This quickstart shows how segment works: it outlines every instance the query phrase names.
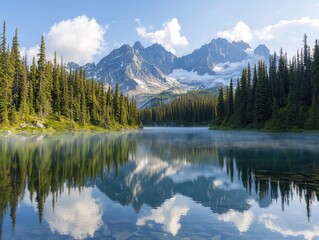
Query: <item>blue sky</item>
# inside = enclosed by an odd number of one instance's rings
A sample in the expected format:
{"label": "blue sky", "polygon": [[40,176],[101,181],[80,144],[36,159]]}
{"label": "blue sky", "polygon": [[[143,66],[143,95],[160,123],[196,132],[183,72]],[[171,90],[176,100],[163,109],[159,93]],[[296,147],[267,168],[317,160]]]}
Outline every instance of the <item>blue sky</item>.
{"label": "blue sky", "polygon": [[304,33],[308,34],[310,45],[319,35],[319,4],[317,0],[268,1],[209,0],[115,0],[66,0],[44,1],[36,0],[30,1],[2,0],[0,4],[0,21],[6,20],[7,24],[8,38],[11,41],[15,27],[19,28],[19,36],[21,48],[30,55],[34,54],[41,35],[44,34],[47,40],[49,58],[54,50],[68,60],[73,60],[81,63],[98,60],[112,50],[124,43],[132,44],[137,40],[141,41],[145,46],[157,42],[178,55],[186,54],[217,37],[224,37],[230,40],[246,40],[254,48],[260,43],[264,43],[273,51],[278,51],[281,45],[291,56],[301,45],[301,40]]}

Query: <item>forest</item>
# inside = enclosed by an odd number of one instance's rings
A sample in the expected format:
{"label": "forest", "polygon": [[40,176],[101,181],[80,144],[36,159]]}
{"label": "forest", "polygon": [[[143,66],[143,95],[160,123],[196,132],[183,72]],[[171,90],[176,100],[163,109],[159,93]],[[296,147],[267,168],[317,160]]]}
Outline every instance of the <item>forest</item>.
{"label": "forest", "polygon": [[279,57],[274,53],[270,58],[268,68],[264,61],[259,61],[257,65],[251,70],[250,66],[243,70],[241,77],[237,82],[234,88],[232,80],[229,87],[221,87],[219,91],[217,104],[213,113],[212,128],[243,128],[258,129],[281,130],[319,129],[319,43],[317,39],[312,51],[307,42],[307,37],[305,34],[303,42],[303,47],[290,61],[281,49]]}
{"label": "forest", "polygon": [[114,90],[102,83],[87,78],[84,70],[74,70],[65,66],[62,56],[59,64],[55,53],[53,62],[46,60],[46,50],[44,38],[42,35],[40,49],[36,59],[35,55],[30,67],[27,62],[27,56],[21,57],[18,36],[18,31],[16,30],[12,41],[11,48],[7,45],[6,32],[6,23],[4,22],[1,36],[0,53],[0,125],[5,128],[23,123],[23,127],[31,126],[31,122],[42,121],[46,127],[73,129],[77,126],[81,129],[89,126],[96,126],[102,129],[108,128],[136,126],[138,123],[138,111],[135,100],[130,98],[119,92],[118,84]]}
{"label": "forest", "polygon": [[204,125],[211,125],[211,129],[247,129],[282,130],[312,130],[319,129],[319,42],[316,40],[313,51],[307,42],[307,37],[305,34],[303,42],[303,48],[297,51],[297,54],[289,60],[286,53],[281,49],[279,56],[275,53],[269,57],[269,64],[267,65],[264,60],[258,61],[258,64],[252,67],[248,64],[247,68],[243,69],[241,76],[237,81],[230,80],[230,86],[220,86],[218,93],[218,97],[210,95],[203,95],[197,92],[187,93],[175,98],[172,102],[151,108],[140,110],[140,118],[144,125],[183,125],[187,126]]}
{"label": "forest", "polygon": [[148,108],[140,110],[140,118],[143,124],[147,126],[156,125],[182,126],[208,125],[210,124],[216,100],[216,97],[208,92],[202,91],[198,92],[194,91],[183,94],[177,97],[167,104],[163,104],[152,108]]}

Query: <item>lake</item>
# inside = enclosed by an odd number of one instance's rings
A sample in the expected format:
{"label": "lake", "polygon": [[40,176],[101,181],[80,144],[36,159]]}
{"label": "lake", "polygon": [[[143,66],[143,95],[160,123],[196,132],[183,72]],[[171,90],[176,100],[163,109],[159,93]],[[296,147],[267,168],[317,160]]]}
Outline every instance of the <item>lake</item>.
{"label": "lake", "polygon": [[319,239],[319,133],[268,133],[248,131],[210,131],[205,128],[146,128],[140,131],[115,134],[72,134],[1,136],[0,144],[0,239],[186,239]]}

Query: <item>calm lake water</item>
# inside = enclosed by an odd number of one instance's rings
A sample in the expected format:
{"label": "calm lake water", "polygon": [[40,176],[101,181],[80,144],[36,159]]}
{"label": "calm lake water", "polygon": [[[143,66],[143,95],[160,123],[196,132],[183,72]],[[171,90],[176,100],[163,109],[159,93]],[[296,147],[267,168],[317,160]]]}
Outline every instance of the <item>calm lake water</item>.
{"label": "calm lake water", "polygon": [[20,136],[0,137],[0,239],[103,239],[319,239],[319,133],[268,133],[237,131],[209,131],[204,128],[146,128],[142,131],[117,134],[58,134],[51,136]]}

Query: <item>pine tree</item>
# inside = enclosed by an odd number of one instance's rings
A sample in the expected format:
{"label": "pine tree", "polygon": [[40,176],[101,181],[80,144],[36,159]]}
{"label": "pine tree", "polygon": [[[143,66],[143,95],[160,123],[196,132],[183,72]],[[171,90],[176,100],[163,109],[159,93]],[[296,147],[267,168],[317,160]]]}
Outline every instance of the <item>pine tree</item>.
{"label": "pine tree", "polygon": [[112,90],[110,86],[108,86],[108,88],[106,98],[106,121],[109,125],[113,120],[114,119],[113,117],[113,113],[112,108],[113,110],[112,103],[113,99],[112,97],[113,93],[112,95]]}
{"label": "pine tree", "polygon": [[30,114],[44,119],[53,114],[59,119],[60,115],[69,120],[74,121],[82,125],[89,123],[100,126],[105,126],[116,122],[125,125],[129,124],[134,125],[140,121],[135,99],[131,100],[122,93],[120,93],[118,83],[114,93],[110,87],[106,93],[104,84],[96,82],[92,79],[88,80],[85,75],[85,71],[81,69],[73,71],[73,69],[66,70],[62,60],[60,66],[57,62],[57,57],[55,52],[53,63],[50,61],[46,61],[46,54],[44,37],[42,35],[37,64],[34,56],[30,69],[26,61],[27,57],[21,58],[20,53],[17,29],[13,39],[11,49],[7,48],[6,33],[6,25],[4,21],[3,32],[1,39],[0,54],[0,124],[7,124],[16,123],[21,120],[27,121]]}
{"label": "pine tree", "polygon": [[60,76],[60,68],[58,64],[57,65],[57,60],[56,51],[54,54],[53,74],[53,84],[52,99],[54,99],[53,104],[53,112],[57,114],[58,115],[62,114],[61,113],[60,106],[61,108],[61,95]]}
{"label": "pine tree", "polygon": [[30,109],[29,107],[30,112],[29,112],[31,115],[35,113],[37,102],[35,98],[37,95],[38,90],[37,89],[37,68],[36,64],[35,57],[33,57],[32,64],[30,68],[28,79],[29,88],[28,89],[28,95],[29,103]]}
{"label": "pine tree", "polygon": [[246,124],[251,124],[253,121],[253,115],[254,97],[253,99],[254,94],[252,85],[251,74],[251,70],[250,65],[248,62],[247,73],[247,100],[246,111],[245,118]]}
{"label": "pine tree", "polygon": [[21,87],[24,76],[24,69],[23,64],[21,60],[19,45],[18,36],[18,30],[16,29],[14,38],[13,39],[10,57],[11,63],[13,67],[14,74],[13,79],[12,94],[13,104],[16,111],[20,110],[20,106],[22,91],[22,87]]}
{"label": "pine tree", "polygon": [[27,120],[27,118],[30,112],[31,103],[29,102],[28,101],[28,96],[29,92],[28,87],[28,77],[27,66],[25,65],[21,66],[23,67],[22,74],[23,74],[22,77],[20,85],[20,99],[19,110],[20,116],[22,120]]}
{"label": "pine tree", "polygon": [[85,83],[85,72],[82,70],[81,69],[80,76],[80,92],[79,90],[81,105],[80,123],[81,125],[85,125],[87,122],[88,121],[87,116],[86,96],[85,91],[86,86]]}
{"label": "pine tree", "polygon": [[307,43],[307,36],[305,33],[304,38],[304,55],[303,53],[304,59],[303,61],[304,65],[304,82],[302,85],[302,92],[301,92],[304,103],[306,108],[311,105],[311,59],[310,48]]}
{"label": "pine tree", "polygon": [[281,48],[280,52],[279,63],[277,76],[278,82],[278,88],[277,93],[275,96],[278,101],[278,105],[281,107],[284,107],[286,103],[285,104],[285,99],[286,99],[289,87],[288,86],[288,73],[287,58],[286,54],[283,54],[283,50]]}
{"label": "pine tree", "polygon": [[269,103],[269,95],[268,78],[266,70],[266,67],[263,61],[259,61],[258,63],[257,82],[255,95],[254,110],[254,118],[255,126],[258,128],[262,127],[265,122],[270,118],[270,111],[271,111]]}
{"label": "pine tree", "polygon": [[6,22],[4,22],[3,27],[2,39],[1,43],[0,62],[0,122],[4,124],[9,124],[10,121],[14,121],[14,114],[12,104],[12,85],[14,70],[9,58],[10,55],[6,47]]}
{"label": "pine tree", "polygon": [[36,109],[39,114],[41,118],[44,117],[47,111],[46,107],[47,99],[46,100],[47,95],[46,90],[47,92],[47,86],[45,70],[46,61],[45,56],[45,45],[44,36],[42,36],[41,39],[40,50],[38,55],[39,59],[38,58],[37,78],[37,83],[36,81],[37,86],[37,90],[38,90],[36,98],[39,100],[36,104]]}
{"label": "pine tree", "polygon": [[221,125],[224,120],[225,115],[224,98],[223,88],[221,87],[220,86],[219,92],[217,106],[216,111],[217,113],[217,117],[215,123],[217,125]]}
{"label": "pine tree", "polygon": [[117,121],[119,121],[120,117],[120,107],[119,90],[119,86],[117,82],[116,85],[115,92],[113,98],[114,108],[113,106],[114,110],[114,119]]}
{"label": "pine tree", "polygon": [[312,76],[311,80],[312,80],[311,84],[312,88],[312,100],[311,107],[309,113],[309,118],[307,124],[307,128],[312,129],[319,129],[319,45],[318,40],[316,40],[313,53],[312,72]]}
{"label": "pine tree", "polygon": [[61,93],[60,110],[62,115],[66,117],[69,117],[69,100],[70,102],[69,95],[69,89],[67,81],[66,70],[63,61],[62,57],[61,59],[61,63],[60,67],[61,67],[60,79]]}
{"label": "pine tree", "polygon": [[246,118],[247,108],[246,110],[247,104],[248,91],[247,86],[247,69],[243,69],[241,78],[240,83],[239,103],[240,104],[238,113],[239,117],[239,124],[242,126],[246,125],[246,121],[245,123]]}
{"label": "pine tree", "polygon": [[278,115],[278,106],[276,98],[273,98],[272,107],[272,118],[277,119]]}
{"label": "pine tree", "polygon": [[123,93],[121,93],[120,96],[119,100],[120,102],[119,113],[120,111],[119,116],[119,120],[120,124],[125,125],[127,124],[127,110],[126,101]]}
{"label": "pine tree", "polygon": [[228,107],[228,113],[227,118],[229,121],[230,117],[234,114],[234,104],[233,93],[234,95],[233,90],[233,81],[231,78],[229,89],[228,99],[227,103]]}

